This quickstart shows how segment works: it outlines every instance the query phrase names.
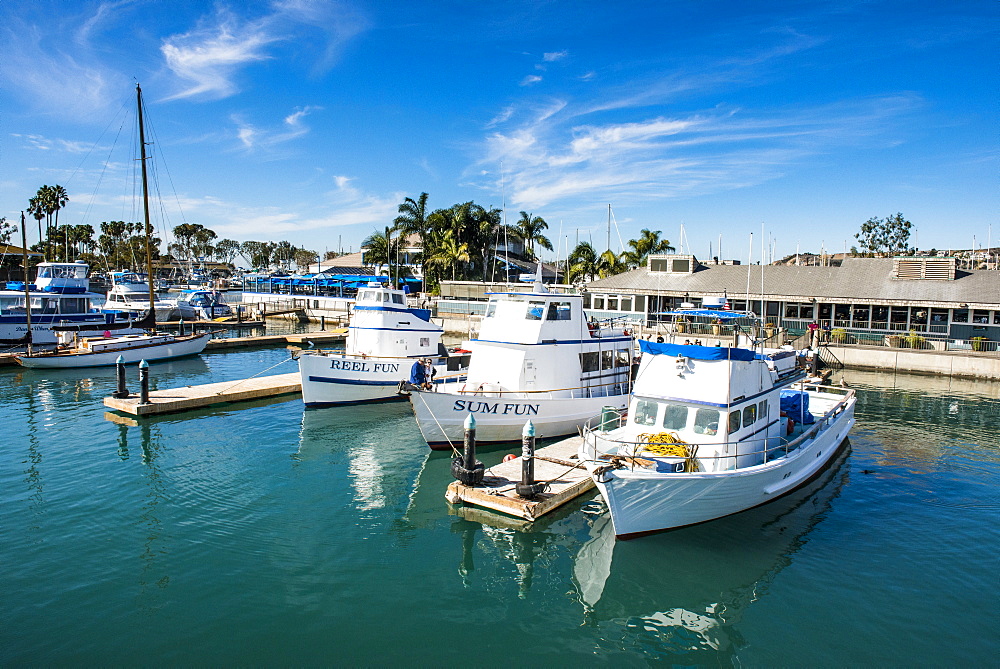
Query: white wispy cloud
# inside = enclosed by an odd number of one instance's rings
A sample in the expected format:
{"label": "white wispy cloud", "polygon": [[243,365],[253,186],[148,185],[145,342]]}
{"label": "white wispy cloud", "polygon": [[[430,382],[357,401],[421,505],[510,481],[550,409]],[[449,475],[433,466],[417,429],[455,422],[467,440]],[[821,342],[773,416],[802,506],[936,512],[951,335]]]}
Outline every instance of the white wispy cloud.
{"label": "white wispy cloud", "polygon": [[[312,69],[321,71],[331,66],[343,45],[367,27],[367,22],[354,10],[338,2],[319,0],[283,0],[272,3],[270,12],[256,18],[246,18],[220,6],[213,15],[202,18],[193,30],[164,39],[161,52],[169,69],[179,78],[187,83],[186,87],[167,99],[190,98],[220,99],[231,96],[240,89],[235,79],[242,68],[259,61],[275,58],[274,52],[282,45],[286,48],[319,49]],[[313,34],[323,35],[320,40],[310,39]]]}
{"label": "white wispy cloud", "polygon": [[543,61],[548,62],[553,62],[564,59],[568,56],[568,51],[563,50],[563,51],[544,53],[543,56]]}
{"label": "white wispy cloud", "polygon": [[161,50],[167,65],[177,77],[191,83],[187,88],[167,98],[172,99],[205,96],[214,99],[226,97],[237,91],[233,76],[239,68],[247,64],[268,58],[265,48],[280,38],[268,32],[266,22],[249,22],[243,21],[227,10],[220,8],[212,21],[205,20],[201,26],[187,33],[173,36],[164,41]]}
{"label": "white wispy cloud", "polygon": [[109,107],[109,100],[117,100],[117,96],[110,95],[113,76],[92,57],[89,51],[74,48],[71,54],[64,45],[40,27],[17,20],[8,20],[0,31],[0,75],[4,88],[15,90],[32,106],[66,118],[87,119],[106,112]]}
{"label": "white wispy cloud", "polygon": [[231,119],[236,127],[236,135],[244,149],[250,150],[265,149],[270,149],[308,134],[311,130],[304,122],[305,118],[314,111],[323,109],[317,106],[306,106],[295,110],[284,118],[281,125],[273,128],[260,128],[245,120],[242,115],[236,114],[232,115]]}
{"label": "white wispy cloud", "polygon": [[[779,43],[739,58],[731,57],[684,71],[675,67],[667,72],[647,71],[639,77],[615,77],[615,84],[588,91],[589,97],[519,103],[506,106],[486,128],[490,131],[483,141],[483,158],[469,168],[469,173],[485,165],[503,163],[508,174],[508,203],[534,210],[550,205],[569,206],[570,202],[627,198],[647,201],[684,195],[697,195],[745,187],[779,177],[805,157],[884,134],[888,122],[912,111],[921,102],[913,95],[888,95],[877,98],[846,100],[823,105],[746,109],[711,103],[711,99],[737,85],[748,85],[788,56],[823,43],[822,39],[787,32],[779,34]],[[708,106],[682,108],[677,102],[697,95],[709,99]],[[546,54],[546,63],[563,58],[565,53]],[[596,79],[593,72],[583,78]]]}
{"label": "white wispy cloud", "polygon": [[529,86],[537,83],[542,81],[544,79],[538,75],[529,75],[524,77],[520,83],[520,86]]}

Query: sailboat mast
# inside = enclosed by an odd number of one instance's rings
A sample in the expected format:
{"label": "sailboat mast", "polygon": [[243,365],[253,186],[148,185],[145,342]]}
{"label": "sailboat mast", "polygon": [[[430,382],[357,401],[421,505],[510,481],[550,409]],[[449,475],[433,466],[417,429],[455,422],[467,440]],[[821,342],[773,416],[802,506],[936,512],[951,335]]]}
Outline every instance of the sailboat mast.
{"label": "sailboat mast", "polygon": [[21,216],[22,255],[24,272],[25,306],[27,333],[27,353],[30,357],[32,353],[32,326],[31,303],[28,269],[28,259],[26,247],[26,241],[25,218],[23,210]]}
{"label": "sailboat mast", "polygon": [[142,186],[144,217],[144,224],[147,276],[149,288],[149,316],[155,330],[155,294],[151,247],[150,248],[151,229],[149,207],[148,186],[144,130],[141,89],[138,83],[136,87],[137,95],[137,106]]}

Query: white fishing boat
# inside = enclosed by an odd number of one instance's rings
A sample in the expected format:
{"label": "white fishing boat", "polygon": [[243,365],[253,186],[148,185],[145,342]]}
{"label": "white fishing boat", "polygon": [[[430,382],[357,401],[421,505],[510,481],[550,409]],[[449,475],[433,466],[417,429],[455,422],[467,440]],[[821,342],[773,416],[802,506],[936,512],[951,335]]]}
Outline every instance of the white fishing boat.
{"label": "white fishing boat", "polygon": [[[310,407],[405,399],[399,392],[400,382],[419,381],[412,377],[411,371],[416,364],[422,376],[430,376],[434,383],[463,378],[469,359],[468,351],[448,352],[441,342],[443,328],[431,320],[430,310],[408,307],[405,292],[373,282],[360,289],[352,311],[344,350],[305,350],[298,357],[304,404]],[[433,372],[428,375],[423,368],[427,359]]]}
{"label": "white fishing boat", "polygon": [[213,320],[219,318],[232,318],[234,314],[232,307],[225,303],[222,293],[216,290],[204,289],[186,289],[181,291],[176,300],[176,317],[187,320]]}
{"label": "white fishing boat", "polygon": [[[210,332],[185,335],[155,332],[155,295],[148,283],[146,319],[150,326],[150,333],[116,336],[110,331],[95,337],[82,336],[81,332],[63,328],[55,350],[40,351],[34,350],[29,342],[27,354],[14,356],[15,361],[24,367],[35,368],[71,368],[114,365],[120,356],[127,362],[142,360],[149,362],[174,358],[201,353],[211,336]],[[136,89],[143,200],[147,275],[152,276],[152,260],[146,158],[141,89],[137,84]],[[32,315],[29,303],[26,316],[28,323],[32,323]]]}
{"label": "white fishing boat", "polygon": [[0,344],[27,343],[27,309],[32,311],[31,331],[33,344],[55,344],[57,340],[56,326],[74,327],[89,326],[101,330],[141,332],[140,325],[132,323],[133,317],[125,312],[104,311],[95,306],[104,296],[89,291],[89,267],[84,261],[71,262],[42,262],[37,265],[36,277],[33,283],[25,287],[24,282],[7,282],[5,290],[0,291]]}
{"label": "white fishing boat", "polygon": [[704,522],[764,504],[803,485],[823,470],[840,448],[854,422],[855,397],[852,390],[804,384],[794,350],[756,351],[744,348],[692,346],[641,341],[642,355],[625,424],[613,429],[586,429],[579,454],[608,505],[616,536],[621,538]]}
{"label": "white fishing boat", "polygon": [[[150,308],[149,302],[151,291],[149,283],[142,276],[135,272],[115,272],[111,274],[112,284],[108,292],[104,305],[104,310],[115,311],[124,311],[136,316],[144,315]],[[173,319],[177,312],[177,302],[173,300],[166,300],[156,297],[154,292],[153,306],[156,320],[162,322]]]}
{"label": "white fishing boat", "polygon": [[466,381],[441,384],[430,391],[413,391],[410,398],[420,431],[432,449],[446,449],[462,443],[464,421],[469,414],[475,414],[478,443],[518,441],[526,420],[532,420],[538,439],[576,433],[581,426],[601,414],[604,408],[624,409],[628,399],[634,341],[624,328],[589,323],[584,313],[582,295],[549,293],[537,277],[532,292],[491,294],[478,338],[464,342],[461,348],[473,351]]}

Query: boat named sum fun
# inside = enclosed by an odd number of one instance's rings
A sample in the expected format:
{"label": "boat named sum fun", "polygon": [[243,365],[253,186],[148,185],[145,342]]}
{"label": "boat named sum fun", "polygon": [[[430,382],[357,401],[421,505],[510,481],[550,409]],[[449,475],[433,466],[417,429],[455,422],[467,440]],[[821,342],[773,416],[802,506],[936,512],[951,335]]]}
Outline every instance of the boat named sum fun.
{"label": "boat named sum fun", "polygon": [[705,522],[764,504],[800,487],[819,474],[840,449],[854,423],[854,390],[802,383],[804,372],[797,367],[795,351],[681,345],[640,341],[642,355],[625,424],[585,430],[579,454],[608,505],[616,537],[623,538]]}
{"label": "boat named sum fun", "polygon": [[463,342],[462,348],[473,351],[466,381],[441,384],[432,390],[413,391],[410,398],[421,434],[432,449],[447,449],[462,442],[466,417],[474,414],[478,443],[496,443],[520,440],[523,426],[530,419],[538,439],[572,434],[607,408],[624,409],[630,388],[633,340],[625,328],[587,322],[581,295],[548,292],[537,276],[531,292],[491,293],[478,338]]}

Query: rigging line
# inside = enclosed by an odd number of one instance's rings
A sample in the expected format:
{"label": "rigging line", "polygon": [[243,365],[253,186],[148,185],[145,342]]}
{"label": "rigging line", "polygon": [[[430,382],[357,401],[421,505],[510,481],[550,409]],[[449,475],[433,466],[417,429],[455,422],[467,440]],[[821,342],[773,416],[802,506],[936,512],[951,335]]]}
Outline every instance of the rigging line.
{"label": "rigging line", "polygon": [[[68,178],[66,185],[69,186],[76,174],[80,171],[84,164],[97,147],[103,137],[113,125],[118,116],[123,110],[126,110],[126,119],[127,117],[127,105],[123,102],[121,107],[118,112],[109,120],[108,124],[91,147],[88,150],[86,154]],[[119,134],[121,129],[119,128]]]}
{"label": "rigging line", "polygon": [[90,200],[83,214],[81,224],[86,224],[93,210],[98,191],[100,190],[111,163],[111,158],[118,144],[119,139],[126,122],[128,121],[127,113],[123,118],[109,150],[107,158],[105,160]]}

